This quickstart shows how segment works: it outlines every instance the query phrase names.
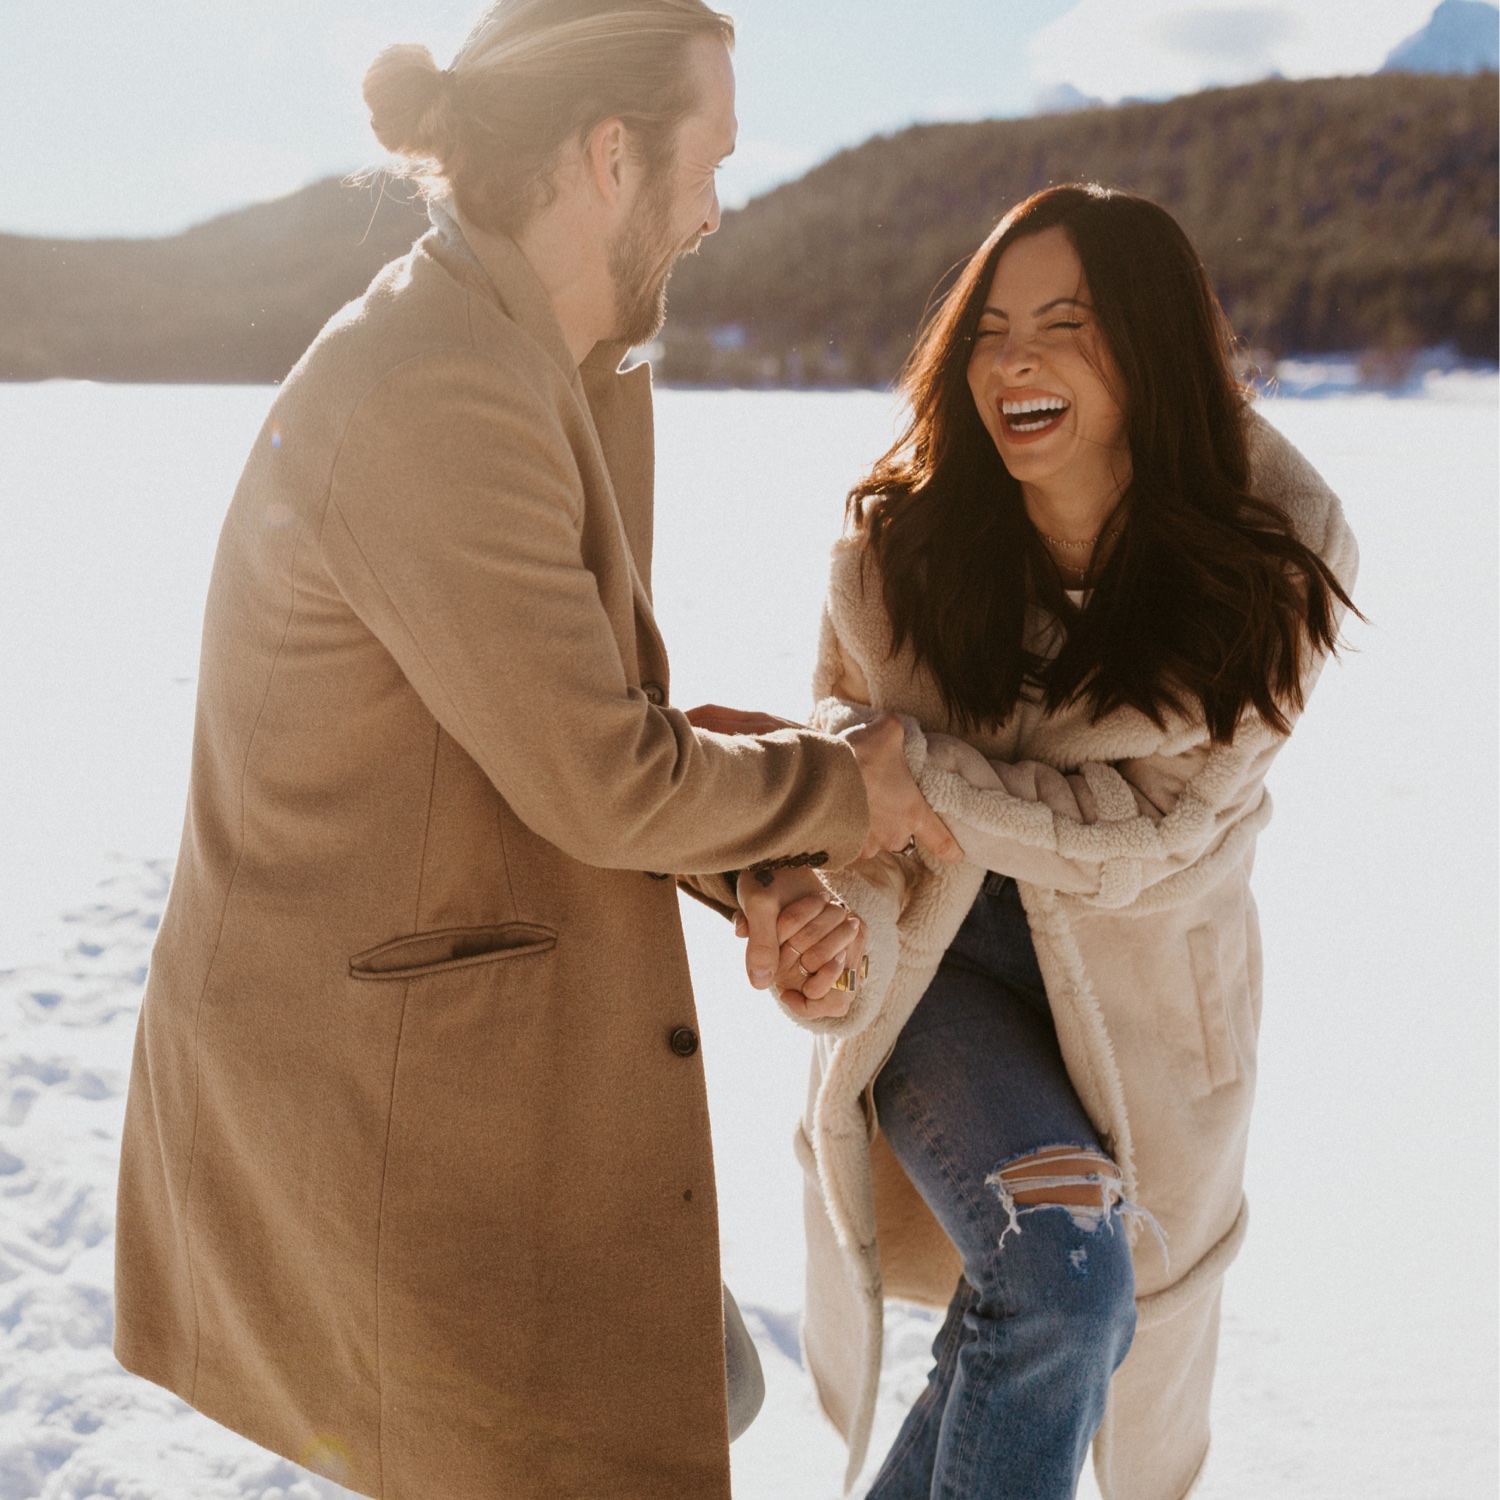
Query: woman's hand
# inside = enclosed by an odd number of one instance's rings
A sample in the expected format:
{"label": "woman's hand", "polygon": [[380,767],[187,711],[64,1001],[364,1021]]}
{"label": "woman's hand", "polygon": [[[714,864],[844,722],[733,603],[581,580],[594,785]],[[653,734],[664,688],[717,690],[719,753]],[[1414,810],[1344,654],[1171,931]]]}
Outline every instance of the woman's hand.
{"label": "woman's hand", "polygon": [[712,704],[707,704],[688,710],[685,716],[693,727],[724,735],[762,735],[789,728],[805,728],[806,726],[769,714],[735,709]]}
{"label": "woman's hand", "polygon": [[881,852],[906,852],[914,841],[946,863],[962,862],[963,849],[926,801],[910,771],[904,754],[904,728],[895,716],[883,713],[869,722],[849,729],[841,737],[852,747],[865,782],[871,820],[870,835],[860,857],[869,859]]}
{"label": "woman's hand", "polygon": [[749,871],[740,877],[738,891],[742,911],[735,918],[736,934],[748,938],[747,965],[752,985],[761,990],[774,985],[785,1005],[805,1018],[840,1017],[848,1012],[857,978],[846,991],[833,988],[847,969],[858,975],[867,937],[861,921],[835,900],[815,874],[806,868],[776,871],[770,885],[764,886]]}

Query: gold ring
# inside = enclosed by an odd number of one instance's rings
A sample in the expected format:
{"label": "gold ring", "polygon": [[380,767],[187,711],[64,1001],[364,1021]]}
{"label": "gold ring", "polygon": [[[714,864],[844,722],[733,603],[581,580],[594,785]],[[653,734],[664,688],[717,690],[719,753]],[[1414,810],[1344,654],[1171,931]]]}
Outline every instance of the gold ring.
{"label": "gold ring", "polygon": [[816,971],[808,969],[799,962],[795,965],[800,973],[806,978],[814,977]]}
{"label": "gold ring", "polygon": [[789,941],[784,946],[791,950],[799,960],[801,958],[804,950],[797,950]]}
{"label": "gold ring", "polygon": [[[856,981],[855,971],[851,968],[846,968],[832,986],[832,990],[846,992],[852,990]],[[869,958],[867,954],[861,958],[858,976],[859,981],[868,978],[869,972]]]}

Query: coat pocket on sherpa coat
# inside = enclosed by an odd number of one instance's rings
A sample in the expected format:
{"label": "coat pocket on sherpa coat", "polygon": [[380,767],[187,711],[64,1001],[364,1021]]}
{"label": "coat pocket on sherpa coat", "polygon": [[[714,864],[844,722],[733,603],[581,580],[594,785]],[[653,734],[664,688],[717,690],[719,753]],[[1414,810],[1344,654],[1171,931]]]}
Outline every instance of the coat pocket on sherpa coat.
{"label": "coat pocket on sherpa coat", "polygon": [[556,947],[557,932],[538,924],[519,923],[444,929],[397,938],[354,955],[348,960],[351,978],[378,981],[403,980],[548,952]]}
{"label": "coat pocket on sherpa coat", "polygon": [[1203,1054],[1207,1092],[1234,1082],[1241,1075],[1241,1061],[1235,1037],[1233,1010],[1225,970],[1220,951],[1220,933],[1216,924],[1205,924],[1192,929],[1186,934],[1203,1036]]}

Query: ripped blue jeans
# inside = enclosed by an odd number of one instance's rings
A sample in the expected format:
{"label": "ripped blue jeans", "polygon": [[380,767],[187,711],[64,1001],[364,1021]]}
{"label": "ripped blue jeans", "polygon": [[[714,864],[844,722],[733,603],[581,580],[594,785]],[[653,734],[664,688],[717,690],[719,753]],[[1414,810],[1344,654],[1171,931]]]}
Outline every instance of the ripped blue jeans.
{"label": "ripped blue jeans", "polygon": [[[1109,1381],[1130,1346],[1135,1324],[1134,1277],[1117,1176],[1070,1083],[1059,1048],[1026,917],[1013,880],[991,874],[876,1082],[874,1096],[880,1127],[905,1171],[961,1254],[963,1275],[933,1349],[936,1366],[868,1493],[868,1500],[1065,1500],[1073,1495],[1091,1441],[1102,1420]],[[1094,1204],[1026,1206],[1062,1175],[1092,1170]],[[1026,1160],[1057,1147],[1072,1148],[1049,1164]]]}

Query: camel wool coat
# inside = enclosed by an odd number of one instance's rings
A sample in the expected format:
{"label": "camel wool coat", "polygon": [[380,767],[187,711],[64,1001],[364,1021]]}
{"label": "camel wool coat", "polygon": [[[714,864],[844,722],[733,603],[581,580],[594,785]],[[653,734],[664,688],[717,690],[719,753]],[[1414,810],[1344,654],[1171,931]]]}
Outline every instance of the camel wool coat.
{"label": "camel wool coat", "polygon": [[327,326],[274,400],[224,524],[207,603],[189,800],[179,862],[149,974],[131,1079],[119,1185],[116,1352],[122,1363],[239,1432],[362,1493],[391,1500],[728,1500],[729,1484],[721,1288],[708,1112],[673,872],[728,903],[721,872],[793,855],[853,859],[869,829],[863,782],[848,746],[811,730],[740,740],[696,732],[668,703],[669,667],[650,603],[653,455],[649,370],[616,371],[621,349],[601,348],[578,370],[540,284],[516,246],[436,211],[438,226]]}
{"label": "camel wool coat", "polygon": [[[1211,746],[1203,723],[1179,717],[1159,726],[1131,708],[1092,721],[1082,705],[1048,714],[1029,704],[991,732],[957,737],[932,678],[905,650],[894,655],[878,577],[856,538],[836,546],[816,680],[817,724],[834,730],[888,709],[905,717],[908,761],[926,796],[966,850],[964,865],[883,856],[827,877],[870,927],[871,975],[846,1017],[805,1022],[817,1035],[808,1108],[794,1143],[805,1170],[808,1250],[804,1348],[825,1412],[849,1441],[851,1485],[867,1455],[880,1371],[884,1296],[946,1308],[962,1271],[958,1255],[880,1135],[869,1090],[979,891],[986,869],[1015,877],[1023,900],[1064,1058],[1077,1094],[1119,1167],[1127,1200],[1153,1218],[1160,1236],[1129,1214],[1137,1283],[1138,1332],[1114,1381],[1093,1457],[1104,1500],[1183,1500],[1206,1462],[1221,1280],[1247,1229],[1242,1179],[1261,1003],[1261,944],[1249,882],[1257,834],[1271,814],[1263,776],[1284,740],[1252,717],[1229,745]],[[1298,534],[1352,591],[1358,555],[1338,501],[1297,451],[1256,414],[1249,412],[1253,491],[1283,507]]]}

